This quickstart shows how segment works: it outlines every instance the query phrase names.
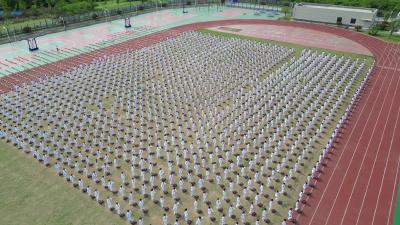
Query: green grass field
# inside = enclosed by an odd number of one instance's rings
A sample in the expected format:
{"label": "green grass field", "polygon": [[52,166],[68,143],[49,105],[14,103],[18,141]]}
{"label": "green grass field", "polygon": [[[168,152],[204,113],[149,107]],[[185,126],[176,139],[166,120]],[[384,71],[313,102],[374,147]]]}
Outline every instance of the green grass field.
{"label": "green grass field", "polygon": [[[0,207],[0,224],[15,225],[22,225],[26,224],[33,225],[62,224],[80,224],[84,225],[93,224],[126,224],[120,218],[99,205],[87,196],[79,192],[61,178],[56,176],[55,172],[51,169],[47,169],[42,165],[39,164],[29,155],[24,154],[8,144],[0,141],[0,181],[2,185],[0,188],[0,200],[3,204]],[[256,41],[272,43],[289,47],[295,49],[294,56],[299,56],[301,51],[306,47],[293,44],[272,41],[256,38],[206,30],[200,30],[200,32],[229,37],[237,37]],[[312,162],[316,161],[318,157],[318,151],[323,147],[330,135],[329,132],[320,139],[319,144],[312,147],[317,152],[308,160]],[[323,49],[315,49],[313,50],[329,52],[339,55],[349,56],[355,58],[367,59],[370,64],[374,59],[368,56],[331,51]],[[287,211],[278,206],[278,213],[272,216],[272,221],[276,223],[281,220],[282,215],[286,215]],[[303,166],[303,172],[297,175],[297,180],[304,180],[307,175],[307,171],[311,171],[313,164]],[[297,196],[299,190],[302,186],[297,182],[292,182],[293,188],[288,192],[288,196]],[[150,214],[150,221],[156,221],[160,225],[161,211],[159,215]],[[206,188],[210,190],[210,198],[216,197],[220,194],[214,192],[211,186]],[[155,212],[157,206],[149,203],[150,208],[150,212]],[[341,114],[344,110],[344,106],[342,106],[336,116],[337,121]],[[285,201],[282,207],[286,208],[294,203]],[[333,130],[336,124],[330,124],[329,131]],[[282,63],[274,66],[273,70],[280,67]],[[360,76],[356,83],[358,85],[361,81],[362,77]],[[345,105],[349,103],[350,97],[345,100]],[[353,87],[352,89],[353,93],[357,87]],[[112,103],[105,101],[111,105]]]}
{"label": "green grass field", "polygon": [[[343,52],[318,48],[312,48],[295,44],[284,42],[274,41],[265,39],[246,36],[222,32],[215,31],[206,29],[200,29],[199,32],[227,37],[244,39],[249,40],[268,43],[272,43],[278,45],[284,46],[295,49],[295,56],[299,57],[303,49],[311,49],[320,52],[328,52],[339,56],[343,56],[350,57],[354,59],[365,59],[368,65],[372,65],[374,58],[370,56],[363,55],[352,53]],[[321,143],[326,143],[330,136],[329,132],[322,136],[319,141],[319,144],[313,146],[312,148],[317,152],[325,146]],[[293,182],[293,188],[291,192],[289,192],[289,196],[296,196],[301,188],[301,183]],[[308,174],[304,173],[301,173],[297,175],[297,180],[305,180]],[[315,154],[310,157],[309,161],[312,162],[318,160],[318,154]],[[311,171],[313,165],[305,165],[305,171]],[[273,217],[272,218],[273,224],[277,224],[281,221]],[[278,209],[278,214],[285,215],[286,211]],[[331,124],[328,130],[334,130],[336,124]],[[345,103],[346,107],[350,102],[350,97],[347,97]],[[362,77],[358,77],[357,86],[361,83]],[[345,108],[343,105],[338,111],[342,112]],[[337,119],[338,121],[341,114],[336,114]],[[274,67],[279,68],[283,62]],[[356,89],[355,85],[352,89],[352,93]]]}
{"label": "green grass field", "polygon": [[400,187],[398,187],[397,199],[396,203],[397,202],[394,214],[395,214],[394,217],[393,225],[397,225],[400,224]]}
{"label": "green grass field", "polygon": [[399,43],[400,41],[400,35],[396,35],[396,34],[391,35],[387,32],[379,32],[377,36],[378,38],[383,40],[389,42]]}
{"label": "green grass field", "polygon": [[90,225],[109,225],[126,224],[117,215],[109,213],[104,207],[100,207],[97,203],[84,194],[79,192],[71,186],[66,184],[64,180],[56,175],[53,169],[46,168],[42,165],[33,160],[31,156],[17,150],[12,146],[0,140],[0,224],[5,225]]}
{"label": "green grass field", "polygon": [[[391,34],[387,31],[379,31],[377,35],[375,36],[370,35],[373,37],[375,37],[382,40],[387,42],[398,43],[400,42],[400,35],[395,34],[389,35]],[[363,31],[361,32],[369,36],[368,32],[369,31]]]}

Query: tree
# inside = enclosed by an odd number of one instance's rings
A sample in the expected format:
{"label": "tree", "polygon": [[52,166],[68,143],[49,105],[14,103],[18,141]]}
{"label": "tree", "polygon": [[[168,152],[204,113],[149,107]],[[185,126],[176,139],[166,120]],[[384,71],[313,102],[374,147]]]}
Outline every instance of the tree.
{"label": "tree", "polygon": [[30,7],[31,2],[27,2],[26,0],[18,0],[17,2],[20,10],[24,10],[28,8],[29,7]]}
{"label": "tree", "polygon": [[282,11],[285,15],[286,17],[288,13],[289,14],[291,12],[291,8],[289,7],[288,7],[284,6],[286,7],[282,7]]}
{"label": "tree", "polygon": [[40,6],[39,5],[38,0],[33,0],[31,5],[29,6],[31,10],[31,14],[34,16],[39,16],[40,14],[39,10]]}
{"label": "tree", "polygon": [[46,0],[46,5],[47,3],[48,12],[51,14],[52,13],[54,8],[55,8],[56,4],[60,3],[62,1],[52,0]]}
{"label": "tree", "polygon": [[96,5],[96,2],[93,0],[89,0],[89,7],[93,9],[95,9]]}
{"label": "tree", "polygon": [[388,11],[384,13],[384,22],[388,22],[388,21],[390,18],[392,14],[392,13]]}
{"label": "tree", "polygon": [[374,24],[370,26],[368,32],[368,34],[375,36],[377,36],[379,31],[379,28],[377,24]]}
{"label": "tree", "polygon": [[393,35],[394,31],[400,28],[400,19],[395,19],[391,21],[389,25],[390,31],[390,35]]}
{"label": "tree", "polygon": [[11,8],[8,4],[8,1],[6,0],[0,0],[0,5],[3,10],[4,14],[4,18],[8,18],[10,16]]}

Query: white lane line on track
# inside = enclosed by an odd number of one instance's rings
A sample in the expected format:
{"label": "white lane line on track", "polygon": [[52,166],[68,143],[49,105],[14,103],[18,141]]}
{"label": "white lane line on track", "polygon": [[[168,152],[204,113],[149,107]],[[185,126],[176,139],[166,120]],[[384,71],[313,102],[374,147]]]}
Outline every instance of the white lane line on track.
{"label": "white lane line on track", "polygon": [[[386,44],[384,51],[383,51],[380,59],[384,57],[384,54],[383,54],[386,50],[387,49],[387,45]],[[322,167],[322,172],[318,174],[317,178],[319,178],[322,174],[322,173],[325,168],[326,167]],[[301,211],[303,211],[306,205],[304,204],[302,204],[301,209]],[[297,214],[296,217],[296,222],[301,215],[301,214]],[[342,155],[343,151],[341,151],[339,157],[339,161]],[[371,92],[369,92],[367,99],[368,100],[371,94]],[[376,63],[373,69],[374,71],[377,68]],[[309,198],[309,196],[306,196],[307,197],[305,199],[306,203]],[[371,74],[370,73],[370,77],[373,77],[377,75]],[[315,186],[317,184],[317,180],[315,180],[314,183]],[[314,189],[311,189],[310,193],[312,193]],[[333,171],[334,172],[336,168],[337,165],[336,165]],[[357,124],[359,117],[356,122]],[[353,131],[352,129],[351,134]],[[327,187],[326,185],[325,190]],[[321,200],[321,199],[319,200],[320,202]],[[322,196],[320,197],[322,198]],[[365,87],[364,88],[365,90]],[[333,173],[332,174],[333,176]]]}
{"label": "white lane line on track", "polygon": [[[378,115],[373,128],[371,136],[368,141],[366,148],[362,148],[360,150],[363,157],[360,167],[356,168],[358,169],[355,181],[349,185],[352,185],[352,190],[349,197],[346,201],[347,201],[344,213],[342,216],[341,225],[342,225],[350,200],[354,192],[354,188],[358,181],[359,175],[369,151],[369,147],[376,130],[376,126],[379,124],[379,120],[378,120],[381,115],[384,108],[384,104],[388,98],[387,99],[389,92],[389,88],[387,88],[383,100],[379,102],[382,102]],[[373,113],[371,111],[368,117],[367,121],[364,125],[361,135],[357,142],[356,146],[349,164],[348,164],[347,168],[335,197],[333,204],[332,204],[328,215],[324,224],[327,225],[332,214],[332,212],[335,207],[337,200],[340,195],[345,180],[348,175],[351,166],[356,152],[359,152],[359,147],[362,143],[361,141],[364,135],[364,132],[369,130],[369,125],[368,127],[369,122],[372,117]],[[371,109],[375,107],[378,103],[379,97],[377,97]],[[389,84],[391,84],[393,80],[394,76],[391,76]],[[388,74],[388,70],[384,73],[385,75],[385,81]],[[362,152],[363,149],[367,151]],[[346,146],[347,148],[347,143]]]}
{"label": "white lane line on track", "polygon": [[[344,151],[340,151],[340,156],[334,168],[333,169],[332,173],[321,196],[310,220],[310,224],[311,224],[315,217],[316,212],[317,212],[322,200],[325,195],[331,181],[335,174],[337,170],[336,169],[340,162],[342,158],[343,154]],[[358,117],[356,121],[353,125],[353,127],[349,135],[348,134],[349,139],[347,140],[346,144],[342,149],[346,148],[345,147],[349,142],[351,136],[352,136],[356,129],[356,125],[358,124],[361,117]],[[380,59],[377,60],[377,62],[380,62],[381,61],[383,57],[388,58],[384,53],[386,52],[388,45],[386,45],[384,50],[382,54]],[[367,103],[370,98],[372,93],[372,90],[370,90],[367,97],[366,101]],[[363,108],[359,112],[359,114],[362,114],[364,111],[367,105],[368,104],[364,104]],[[375,79],[381,74],[382,70],[379,70],[378,74],[376,74],[374,75]],[[381,87],[380,85],[379,94],[382,89],[382,85]]]}
{"label": "white lane line on track", "polygon": [[[397,185],[398,176],[399,172],[400,160],[400,154],[397,158],[397,163],[395,181],[393,187],[392,196],[389,211],[389,215],[386,222],[386,225],[388,225],[391,223],[390,218],[393,206],[394,199],[396,198],[397,192],[395,192]],[[394,130],[396,131],[397,126],[398,124],[398,120],[400,115],[400,111],[399,109],[397,116]],[[377,201],[378,204],[381,194],[383,183],[383,181],[382,181],[380,186],[379,193]],[[389,154],[388,156],[385,165],[386,165],[385,168],[382,180],[384,180],[384,178],[386,174],[387,165],[389,158]],[[395,133],[393,133],[390,146],[390,152],[391,152],[393,144],[393,142],[395,138]],[[377,209],[377,205],[375,205],[372,224],[374,224],[375,220],[376,211]]]}
{"label": "white lane line on track", "polygon": [[[377,159],[381,149],[382,142],[384,138],[386,129],[387,129],[387,125],[389,121],[389,116],[387,116],[383,131],[381,134],[378,150],[376,154],[375,155],[373,166],[370,172],[368,181],[365,192],[364,193],[362,203],[360,208],[359,206],[359,211],[357,215],[357,219],[355,225],[357,225],[359,221],[360,215],[364,206],[365,200],[370,186],[370,182],[372,177],[373,172],[374,172]],[[391,103],[389,110],[389,114],[392,110],[394,101],[395,101],[395,97],[397,93],[400,79],[398,79],[396,85],[395,92],[392,98]],[[344,216],[343,215],[341,223],[342,225],[347,212],[348,206],[351,200],[351,197],[354,191],[356,185],[354,185],[352,191],[352,193],[347,204]],[[397,46],[397,52],[399,52],[400,50],[400,46]],[[399,61],[397,61],[396,65],[396,69],[399,65]],[[391,150],[391,146],[390,145],[389,152],[387,158],[390,154]],[[386,172],[387,159],[384,170]],[[398,116],[400,108],[397,111],[397,115]],[[393,132],[393,137],[395,133],[395,128]],[[381,180],[381,184],[384,177],[384,175]],[[397,118],[396,116],[396,124],[397,122]],[[360,167],[362,168],[363,163]],[[378,119],[380,116],[379,114]],[[375,128],[374,131],[375,133]],[[368,145],[369,146],[370,142]],[[376,209],[376,204],[375,207]]]}

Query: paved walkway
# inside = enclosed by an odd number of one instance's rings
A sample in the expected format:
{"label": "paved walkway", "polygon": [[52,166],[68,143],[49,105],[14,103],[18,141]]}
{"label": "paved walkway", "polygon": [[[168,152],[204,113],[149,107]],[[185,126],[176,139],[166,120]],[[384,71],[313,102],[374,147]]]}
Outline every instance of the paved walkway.
{"label": "paved walkway", "polygon": [[[282,15],[273,11],[268,11],[261,13],[252,9],[225,7],[205,7],[187,8],[188,13],[182,13],[182,9],[169,9],[141,15],[131,18],[132,28],[126,29],[123,20],[117,20],[85,27],[47,35],[37,38],[39,51],[33,52],[29,52],[26,41],[21,41],[8,44],[0,45],[0,77],[32,68],[91,51],[109,46],[163,30],[182,25],[197,22],[227,19],[276,19]],[[55,51],[58,47],[59,52]]]}

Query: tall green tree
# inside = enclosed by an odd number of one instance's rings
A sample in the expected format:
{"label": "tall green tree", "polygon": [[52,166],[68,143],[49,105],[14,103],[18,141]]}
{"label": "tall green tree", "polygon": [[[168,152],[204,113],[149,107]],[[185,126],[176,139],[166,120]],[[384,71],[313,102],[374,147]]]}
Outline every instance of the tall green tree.
{"label": "tall green tree", "polygon": [[286,17],[288,13],[289,15],[291,11],[291,8],[286,6],[284,7],[282,7],[282,11],[285,15]]}
{"label": "tall green tree", "polygon": [[54,7],[55,7],[57,1],[55,0],[46,0],[47,7],[48,11],[49,12],[51,13],[52,12]]}
{"label": "tall green tree", "polygon": [[377,36],[379,32],[379,28],[378,24],[374,24],[370,26],[368,32],[368,34],[375,36]]}
{"label": "tall green tree", "polygon": [[391,12],[388,11],[384,13],[384,22],[388,22],[388,20],[389,20],[391,16]]}
{"label": "tall green tree", "polygon": [[391,21],[389,25],[390,31],[390,35],[393,35],[394,31],[397,31],[395,30],[400,29],[400,19],[395,19]]}
{"label": "tall green tree", "polygon": [[28,2],[25,0],[19,0],[17,1],[18,9],[20,10],[24,10],[30,5],[29,2]]}
{"label": "tall green tree", "polygon": [[0,6],[2,9],[4,13],[4,17],[7,18],[10,16],[11,8],[8,4],[8,1],[6,0],[0,0]]}

